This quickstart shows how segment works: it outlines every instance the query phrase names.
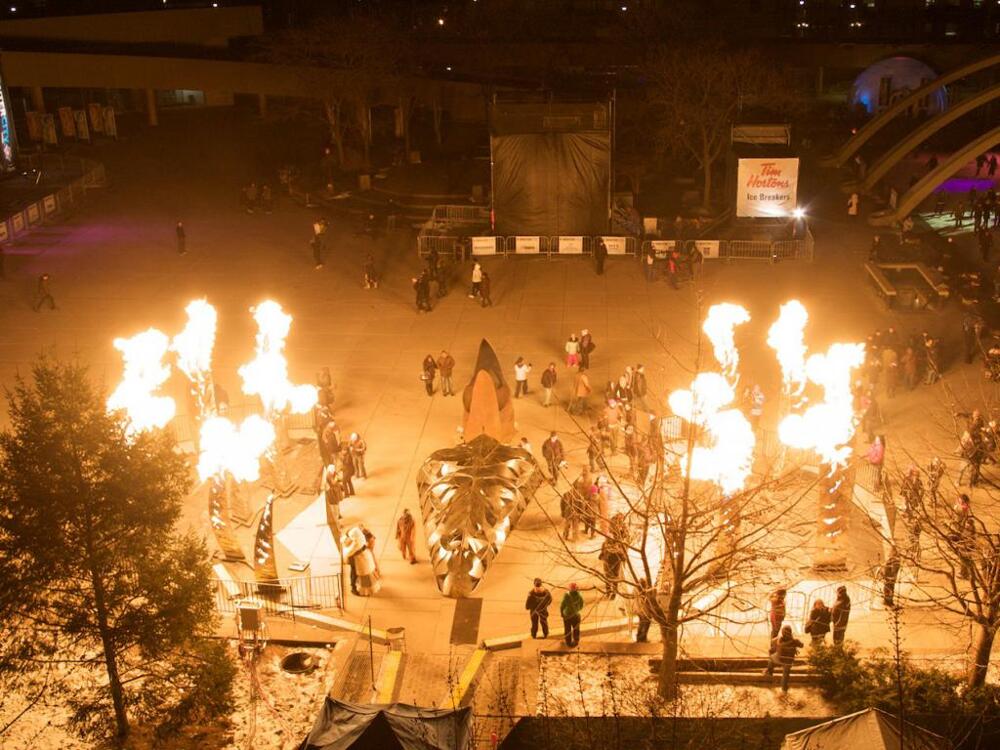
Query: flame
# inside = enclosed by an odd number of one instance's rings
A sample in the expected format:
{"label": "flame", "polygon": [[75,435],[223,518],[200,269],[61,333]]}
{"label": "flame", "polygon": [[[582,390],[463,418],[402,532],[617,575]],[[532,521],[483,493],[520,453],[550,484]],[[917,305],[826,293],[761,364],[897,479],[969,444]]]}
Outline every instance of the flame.
{"label": "flame", "polygon": [[142,431],[166,426],[174,416],[176,408],[174,400],[169,397],[151,395],[170,377],[170,367],[162,362],[169,345],[169,338],[161,331],[151,328],[130,338],[116,338],[112,344],[123,354],[124,370],[121,382],[107,400],[108,411],[126,410],[129,421],[128,432],[132,434]]}
{"label": "flame", "polygon": [[807,348],[804,342],[804,330],[809,316],[804,306],[796,299],[781,305],[778,320],[769,328],[767,343],[775,352],[781,368],[784,390],[787,395],[796,397],[802,394],[807,382],[806,367],[806,356]]}
{"label": "flame", "polygon": [[756,439],[751,425],[739,409],[725,409],[735,398],[734,389],[727,379],[719,373],[699,373],[693,381],[691,389],[674,391],[669,396],[668,403],[675,414],[689,422],[702,428],[709,445],[695,445],[692,450],[690,477],[694,479],[713,482],[728,496],[741,490],[752,470],[753,455]]}
{"label": "flame", "polygon": [[211,371],[211,359],[215,341],[217,322],[216,309],[205,300],[201,299],[192,301],[185,308],[188,320],[183,330],[172,339],[170,347],[177,355],[177,366],[191,381],[196,383],[204,379]]}
{"label": "flame", "polygon": [[288,380],[287,363],[283,351],[292,320],[291,316],[285,313],[277,302],[268,300],[251,309],[258,328],[255,359],[240,368],[239,373],[243,381],[243,392],[249,395],[259,395],[267,415],[272,415],[287,408],[293,413],[305,413],[314,406],[318,398],[317,388],[311,385],[294,385]]}
{"label": "flame", "polygon": [[722,303],[711,306],[703,325],[703,330],[713,345],[714,355],[723,368],[723,372],[730,381],[735,378],[739,360],[739,353],[735,346],[734,335],[735,326],[748,322],[750,318],[748,311],[742,306],[730,303]]}
{"label": "flame", "polygon": [[260,474],[260,460],[277,438],[272,423],[257,415],[250,415],[238,427],[227,418],[215,416],[207,418],[200,429],[200,453],[197,472],[203,481],[214,475],[222,476],[229,471],[237,481],[256,481]]}
{"label": "flame", "polygon": [[824,392],[824,401],[809,407],[801,414],[792,414],[784,418],[779,426],[779,438],[782,443],[794,448],[815,450],[824,462],[834,467],[845,465],[852,452],[850,445],[856,427],[851,390],[851,371],[864,363],[865,351],[864,344],[836,343],[830,346],[826,354],[813,354],[806,362],[806,373],[808,380],[822,387]]}

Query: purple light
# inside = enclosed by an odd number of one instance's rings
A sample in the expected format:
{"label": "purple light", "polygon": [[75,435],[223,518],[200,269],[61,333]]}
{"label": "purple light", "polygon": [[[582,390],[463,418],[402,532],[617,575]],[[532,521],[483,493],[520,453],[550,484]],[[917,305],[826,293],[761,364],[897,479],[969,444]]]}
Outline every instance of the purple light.
{"label": "purple light", "polygon": [[984,192],[993,187],[993,181],[987,178],[959,177],[955,177],[947,180],[936,187],[933,192],[937,193],[941,192],[953,194],[966,193],[973,188],[980,192]]}

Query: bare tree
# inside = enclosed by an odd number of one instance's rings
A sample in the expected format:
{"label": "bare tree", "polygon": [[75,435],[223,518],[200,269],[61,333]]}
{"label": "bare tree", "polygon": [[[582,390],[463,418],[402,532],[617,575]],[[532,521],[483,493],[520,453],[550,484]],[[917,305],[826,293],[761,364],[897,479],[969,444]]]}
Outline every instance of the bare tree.
{"label": "bare tree", "polygon": [[[773,574],[773,561],[794,548],[800,548],[814,523],[796,512],[802,500],[815,494],[815,478],[805,478],[789,461],[780,473],[759,455],[753,473],[739,491],[725,494],[714,483],[691,478],[696,447],[712,444],[716,438],[701,424],[689,423],[684,432],[661,447],[656,432],[644,439],[654,442],[664,459],[655,461],[645,474],[641,463],[635,478],[614,470],[605,462],[602,474],[608,477],[627,507],[623,510],[627,526],[603,516],[596,522],[598,539],[617,545],[627,553],[619,572],[591,561],[590,551],[572,546],[559,535],[561,556],[572,566],[596,579],[599,587],[627,599],[659,628],[662,638],[662,659],[658,676],[658,694],[668,702],[678,698],[678,667],[682,626],[695,622],[718,624],[727,621],[730,608],[744,611],[756,607],[760,600],[753,586]],[[695,356],[695,377],[701,369],[701,343]],[[587,431],[577,422],[581,434],[587,439]],[[807,502],[804,509],[807,514],[814,506]],[[577,478],[565,476],[570,483]]]}
{"label": "bare tree", "polygon": [[357,15],[349,17],[321,19],[307,26],[283,31],[265,40],[264,57],[272,62],[297,66],[308,85],[322,102],[324,115],[342,167],[345,161],[345,140],[349,134],[357,135],[365,167],[369,165],[372,140],[371,108],[398,87],[398,73],[407,55],[408,45],[407,38],[396,30],[392,24],[369,15]]}
{"label": "bare tree", "polygon": [[660,152],[693,159],[703,174],[702,206],[707,209],[711,204],[713,185],[713,169],[730,144],[731,127],[750,111],[779,110],[785,118],[795,99],[789,94],[789,84],[769,62],[756,53],[729,49],[714,45],[693,44],[685,47],[657,48],[651,52],[644,66],[644,73],[650,84],[648,91],[654,139]]}

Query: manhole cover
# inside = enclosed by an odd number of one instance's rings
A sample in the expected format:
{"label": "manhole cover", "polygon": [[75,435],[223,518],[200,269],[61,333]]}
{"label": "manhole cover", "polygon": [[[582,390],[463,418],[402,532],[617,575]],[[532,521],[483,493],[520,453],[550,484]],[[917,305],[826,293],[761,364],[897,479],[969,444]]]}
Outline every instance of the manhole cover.
{"label": "manhole cover", "polygon": [[309,654],[302,652],[292,652],[282,659],[280,664],[283,671],[293,674],[300,674],[312,671],[316,666],[315,659]]}

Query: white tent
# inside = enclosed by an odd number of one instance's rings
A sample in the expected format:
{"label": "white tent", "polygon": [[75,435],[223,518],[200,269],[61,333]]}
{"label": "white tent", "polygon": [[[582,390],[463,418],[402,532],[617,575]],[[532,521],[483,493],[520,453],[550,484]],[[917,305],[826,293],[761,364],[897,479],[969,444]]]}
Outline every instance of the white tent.
{"label": "white tent", "polygon": [[897,718],[880,710],[871,708],[836,719],[785,736],[781,750],[951,750],[951,741],[908,722],[904,722],[904,732],[901,744]]}

